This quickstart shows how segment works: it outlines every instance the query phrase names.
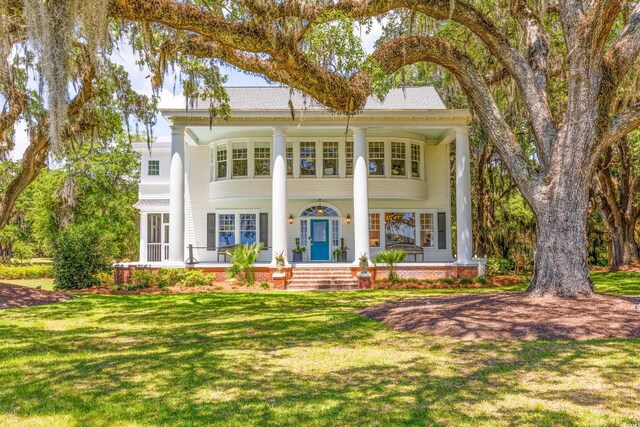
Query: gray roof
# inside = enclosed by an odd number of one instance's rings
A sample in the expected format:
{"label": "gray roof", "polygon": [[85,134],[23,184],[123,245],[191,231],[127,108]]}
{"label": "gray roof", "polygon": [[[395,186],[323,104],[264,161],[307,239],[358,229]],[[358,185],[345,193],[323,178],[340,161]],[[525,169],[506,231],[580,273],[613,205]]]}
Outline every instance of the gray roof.
{"label": "gray roof", "polygon": [[[310,97],[304,95],[298,91],[291,92],[288,87],[270,86],[255,86],[253,87],[226,87],[227,92],[230,98],[230,104],[232,111],[275,110],[289,110],[289,103],[290,96],[295,109],[322,110],[326,108]],[[364,110],[423,110],[446,109],[446,107],[433,87],[404,87],[390,90],[382,102],[373,96],[368,98]]]}

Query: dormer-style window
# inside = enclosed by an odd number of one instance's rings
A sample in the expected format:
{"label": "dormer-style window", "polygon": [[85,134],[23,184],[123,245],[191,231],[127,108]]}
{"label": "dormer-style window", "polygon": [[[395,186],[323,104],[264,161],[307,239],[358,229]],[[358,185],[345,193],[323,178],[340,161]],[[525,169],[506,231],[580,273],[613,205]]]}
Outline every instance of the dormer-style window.
{"label": "dormer-style window", "polygon": [[147,172],[148,176],[159,176],[160,174],[160,164],[159,160],[149,160],[148,163],[148,168]]}

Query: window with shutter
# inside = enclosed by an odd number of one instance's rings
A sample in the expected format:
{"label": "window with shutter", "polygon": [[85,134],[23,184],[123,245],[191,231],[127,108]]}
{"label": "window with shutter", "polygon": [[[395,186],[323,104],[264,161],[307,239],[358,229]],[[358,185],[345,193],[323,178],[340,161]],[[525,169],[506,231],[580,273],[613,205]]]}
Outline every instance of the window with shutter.
{"label": "window with shutter", "polygon": [[446,218],[446,213],[442,212],[438,212],[437,216],[438,238],[438,249],[447,249],[447,241]]}
{"label": "window with shutter", "polygon": [[259,228],[260,240],[264,245],[264,250],[268,249],[269,244],[268,243],[268,213],[260,213],[259,218]]}
{"label": "window with shutter", "polygon": [[216,213],[207,213],[207,250],[216,250]]}

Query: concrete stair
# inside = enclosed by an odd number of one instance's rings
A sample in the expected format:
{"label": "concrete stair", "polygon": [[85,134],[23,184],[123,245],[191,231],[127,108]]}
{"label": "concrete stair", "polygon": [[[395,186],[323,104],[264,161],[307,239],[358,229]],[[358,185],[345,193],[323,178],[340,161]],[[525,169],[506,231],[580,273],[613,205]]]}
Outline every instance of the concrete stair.
{"label": "concrete stair", "polygon": [[327,268],[320,266],[316,267],[307,267],[293,268],[292,273],[292,277],[287,284],[287,290],[296,291],[338,291],[357,290],[359,287],[357,278],[353,277],[349,267],[339,268]]}

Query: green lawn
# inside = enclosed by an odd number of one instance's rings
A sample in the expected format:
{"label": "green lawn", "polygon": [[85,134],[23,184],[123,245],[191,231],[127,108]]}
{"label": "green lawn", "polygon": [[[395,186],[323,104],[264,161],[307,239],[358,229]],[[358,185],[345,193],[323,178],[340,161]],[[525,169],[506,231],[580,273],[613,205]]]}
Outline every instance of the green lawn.
{"label": "green lawn", "polygon": [[[640,395],[640,340],[556,341],[497,341],[466,343],[451,339],[397,332],[354,313],[358,308],[392,299],[437,294],[429,291],[370,291],[346,293],[246,293],[128,296],[89,295],[63,304],[0,311],[0,426],[44,426],[359,425],[471,425],[620,425],[640,422],[638,399]],[[594,275],[594,279],[609,291],[640,293],[640,275],[623,275],[614,281],[607,275]]]}
{"label": "green lawn", "polygon": [[39,287],[44,290],[49,290],[49,291],[53,290],[53,279],[20,279],[14,280],[0,279],[0,282],[5,283],[35,288]]}

